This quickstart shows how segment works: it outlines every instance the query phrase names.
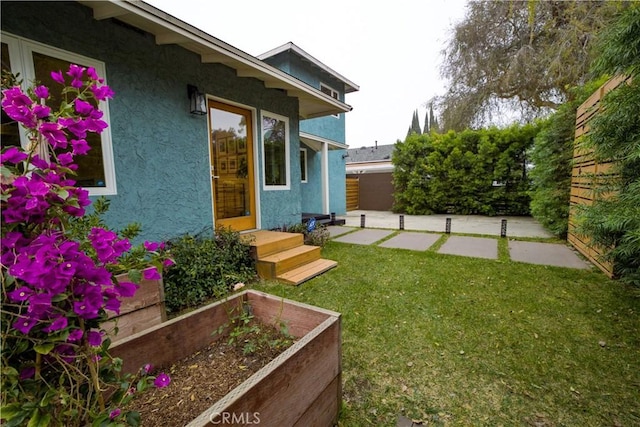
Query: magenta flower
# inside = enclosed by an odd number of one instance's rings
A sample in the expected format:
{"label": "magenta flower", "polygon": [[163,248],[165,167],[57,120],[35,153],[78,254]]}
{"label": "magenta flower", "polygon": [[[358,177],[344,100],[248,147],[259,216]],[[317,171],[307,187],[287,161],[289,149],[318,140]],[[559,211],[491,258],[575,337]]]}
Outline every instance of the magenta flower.
{"label": "magenta flower", "polygon": [[45,86],[41,85],[34,88],[34,92],[37,97],[41,99],[45,99],[49,98],[49,89]]}
{"label": "magenta flower", "polygon": [[80,329],[74,329],[74,330],[70,332],[67,338],[68,343],[69,342],[78,342],[83,336],[83,331]]}
{"label": "magenta flower", "polygon": [[22,90],[19,86],[16,86],[2,91],[3,97],[1,104],[3,110],[10,118],[19,122],[28,128],[32,128],[36,127],[36,123],[35,116],[32,110],[33,102]]}
{"label": "magenta flower", "polygon": [[15,164],[24,160],[28,158],[27,154],[15,146],[11,146],[11,147],[4,151],[0,156],[0,163],[5,164],[3,163],[8,163]]}
{"label": "magenta flower", "polygon": [[34,294],[33,290],[26,286],[22,286],[12,291],[7,294],[9,298],[12,302],[19,302],[27,300],[30,296]]}
{"label": "magenta flower", "polygon": [[113,410],[109,413],[109,418],[112,420],[121,415],[121,409],[119,408],[117,408]]}
{"label": "magenta flower", "polygon": [[102,341],[102,335],[99,331],[93,330],[89,330],[91,331],[88,331],[86,336],[88,344],[94,347],[97,347],[101,345]]}
{"label": "magenta flower", "polygon": [[107,86],[105,85],[100,87],[92,86],[91,89],[96,99],[102,101],[108,98],[113,98],[114,92]]}
{"label": "magenta flower", "polygon": [[34,377],[36,371],[35,367],[27,367],[23,369],[22,369],[19,375],[19,379],[22,381],[29,379]]}
{"label": "magenta flower", "polygon": [[58,162],[59,164],[63,166],[67,166],[73,163],[73,154],[68,152],[64,153],[62,153],[57,156]]}
{"label": "magenta flower", "polygon": [[168,258],[163,261],[164,268],[165,267],[169,267],[175,265],[175,261],[172,259]]}
{"label": "magenta flower", "polygon": [[145,269],[143,272],[143,278],[146,280],[158,280],[162,279],[162,277],[159,273],[156,268],[148,268],[150,269]]}
{"label": "magenta flower", "polygon": [[157,251],[159,247],[159,243],[155,242],[153,242],[145,241],[143,244],[146,250],[149,251]]}
{"label": "magenta flower", "polygon": [[68,318],[62,315],[56,318],[55,318],[51,324],[44,328],[43,327],[43,332],[50,333],[56,331],[61,330],[67,327],[68,323]]}
{"label": "magenta flower", "polygon": [[94,108],[92,104],[81,99],[77,98],[76,98],[74,102],[76,112],[81,115],[85,116],[89,116],[94,110]]}
{"label": "magenta flower", "polygon": [[88,295],[82,300],[73,302],[73,309],[76,314],[81,317],[85,319],[92,319],[98,317],[99,311],[102,305],[102,294],[97,295],[93,294],[92,295]]}
{"label": "magenta flower", "polygon": [[51,78],[56,82],[60,84],[65,84],[65,80],[62,72],[60,71],[52,71],[50,74]]}
{"label": "magenta flower", "polygon": [[62,130],[62,127],[59,123],[45,122],[41,123],[38,129],[43,136],[47,139],[54,149],[61,148],[66,148],[67,144],[67,139],[65,134]]}
{"label": "magenta flower", "polygon": [[148,363],[144,365],[142,369],[143,374],[149,374],[153,369],[153,365]]}
{"label": "magenta flower", "polygon": [[73,151],[74,155],[86,155],[90,149],[90,147],[85,139],[73,139],[70,141]]}
{"label": "magenta flower", "polygon": [[59,125],[65,128],[74,135],[78,138],[83,139],[86,137],[87,128],[87,124],[84,120],[80,119],[66,118],[60,118],[58,121]]}
{"label": "magenta flower", "polygon": [[51,114],[51,110],[50,107],[44,105],[36,104],[33,108],[33,115],[39,119],[44,119],[48,118]]}
{"label": "magenta flower", "polygon": [[138,287],[139,286],[134,283],[130,282],[119,282],[115,285],[115,289],[118,294],[122,297],[133,297],[137,291]]}
{"label": "magenta flower", "polygon": [[94,80],[98,80],[100,79],[94,67],[89,67],[87,70],[87,74],[90,79]]}
{"label": "magenta flower", "polygon": [[32,318],[22,317],[21,317],[11,326],[15,329],[21,332],[26,335],[30,332],[33,327],[37,324],[37,320]]}
{"label": "magenta flower", "polygon": [[170,377],[165,373],[164,372],[157,375],[154,381],[154,385],[158,388],[163,388],[169,385],[171,381]]}
{"label": "magenta flower", "polygon": [[115,232],[96,227],[93,227],[88,237],[97,254],[99,261],[106,264],[114,262],[125,252],[131,248],[130,242],[126,239],[118,239],[118,236]]}

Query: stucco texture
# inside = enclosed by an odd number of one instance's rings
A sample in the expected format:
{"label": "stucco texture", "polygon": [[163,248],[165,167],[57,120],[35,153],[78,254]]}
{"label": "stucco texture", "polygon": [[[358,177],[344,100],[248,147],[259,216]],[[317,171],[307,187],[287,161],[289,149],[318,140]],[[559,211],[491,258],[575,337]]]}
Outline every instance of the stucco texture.
{"label": "stucco texture", "polygon": [[[139,239],[159,240],[168,239],[183,233],[197,233],[213,225],[208,139],[207,116],[191,116],[188,111],[187,83],[196,85],[201,91],[220,99],[256,108],[258,117],[262,109],[289,117],[292,134],[290,149],[292,159],[298,159],[298,101],[279,90],[265,88],[262,82],[251,78],[238,78],[234,70],[219,64],[202,64],[199,56],[176,45],[157,45],[153,36],[122,24],[115,19],[93,20],[91,9],[73,2],[2,2],[2,31],[105,62],[107,83],[115,91],[115,98],[108,101],[118,194],[109,196],[111,207],[105,218],[109,226],[117,229],[133,222],[141,223],[143,232]],[[299,220],[301,212],[299,168],[293,167],[291,191],[264,192],[259,182],[261,228],[276,227],[286,221]],[[259,128],[254,130],[254,146],[259,166],[261,162],[259,120],[255,120]],[[257,180],[262,178],[261,170],[256,170]]]}

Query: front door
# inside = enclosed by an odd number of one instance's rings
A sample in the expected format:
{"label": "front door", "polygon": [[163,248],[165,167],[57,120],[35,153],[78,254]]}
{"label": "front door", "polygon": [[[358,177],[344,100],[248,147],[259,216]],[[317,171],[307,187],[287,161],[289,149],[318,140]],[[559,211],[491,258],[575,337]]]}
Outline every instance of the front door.
{"label": "front door", "polygon": [[230,228],[237,231],[256,229],[255,196],[253,161],[253,136],[251,111],[212,100],[208,100],[208,107],[210,124],[211,164],[214,221],[216,228],[221,227]]}

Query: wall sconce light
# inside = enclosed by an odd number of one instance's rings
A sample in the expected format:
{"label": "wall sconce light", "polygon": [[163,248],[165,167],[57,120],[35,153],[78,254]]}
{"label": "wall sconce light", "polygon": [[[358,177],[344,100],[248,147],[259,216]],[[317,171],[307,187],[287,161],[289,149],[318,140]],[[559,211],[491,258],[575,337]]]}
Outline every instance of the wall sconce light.
{"label": "wall sconce light", "polygon": [[342,159],[345,159],[350,157],[348,153],[342,155]]}
{"label": "wall sconce light", "polygon": [[207,113],[206,108],[205,95],[199,91],[197,87],[191,84],[187,85],[188,95],[190,102],[190,113],[196,115],[204,115]]}

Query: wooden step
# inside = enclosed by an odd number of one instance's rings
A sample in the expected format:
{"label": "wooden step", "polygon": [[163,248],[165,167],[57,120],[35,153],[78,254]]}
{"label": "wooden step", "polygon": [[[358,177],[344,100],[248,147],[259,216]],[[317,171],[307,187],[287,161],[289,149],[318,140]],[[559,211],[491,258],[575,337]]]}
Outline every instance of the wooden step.
{"label": "wooden step", "polygon": [[319,275],[337,266],[337,262],[332,260],[320,259],[304,265],[277,276],[277,279],[283,282],[293,285],[298,285]]}
{"label": "wooden step", "polygon": [[321,255],[321,247],[317,246],[302,245],[296,247],[275,253],[264,257],[260,257],[256,262],[256,266],[258,271],[259,276],[263,278],[272,279],[286,272],[301,266],[307,263],[320,259]]}
{"label": "wooden step", "polygon": [[300,233],[291,233],[263,230],[243,234],[242,238],[250,244],[252,257],[257,261],[267,256],[299,246],[304,245],[304,236]]}

